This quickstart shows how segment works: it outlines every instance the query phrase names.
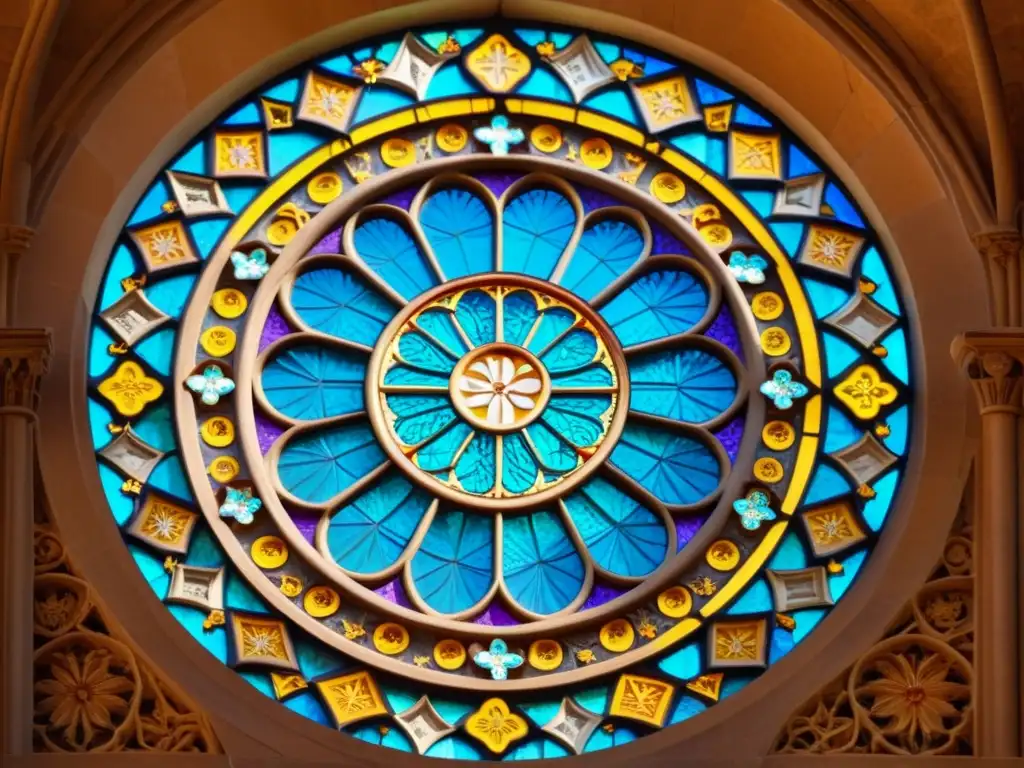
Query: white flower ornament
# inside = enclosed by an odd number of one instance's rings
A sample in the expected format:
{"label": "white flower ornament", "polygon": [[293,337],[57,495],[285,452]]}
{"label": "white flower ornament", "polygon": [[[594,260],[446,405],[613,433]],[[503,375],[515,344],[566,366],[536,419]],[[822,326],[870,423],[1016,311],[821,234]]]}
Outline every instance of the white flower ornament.
{"label": "white flower ornament", "polygon": [[532,365],[525,363],[517,368],[511,358],[501,355],[495,355],[473,362],[469,369],[470,374],[463,375],[458,382],[458,387],[465,399],[466,406],[473,408],[487,408],[486,422],[498,426],[506,426],[516,422],[516,408],[528,412],[536,406],[536,396],[542,390],[541,381]]}
{"label": "white flower ornament", "polygon": [[240,251],[233,251],[230,256],[234,271],[235,278],[241,280],[260,280],[266,275],[270,268],[267,259],[266,249],[258,248],[247,254]]}
{"label": "white flower ornament", "polygon": [[231,393],[235,388],[235,383],[229,378],[225,376],[223,370],[217,365],[208,365],[200,375],[192,375],[186,379],[186,387],[194,393],[199,395],[202,403],[206,405],[216,405],[222,396]]}

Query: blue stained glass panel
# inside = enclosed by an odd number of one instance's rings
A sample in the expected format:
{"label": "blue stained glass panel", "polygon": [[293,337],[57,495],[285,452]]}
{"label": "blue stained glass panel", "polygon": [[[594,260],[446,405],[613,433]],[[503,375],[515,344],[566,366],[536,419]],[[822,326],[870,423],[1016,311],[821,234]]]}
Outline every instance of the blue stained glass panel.
{"label": "blue stained glass panel", "polygon": [[386,460],[385,455],[368,423],[361,422],[298,436],[287,443],[278,459],[278,474],[285,489],[300,499],[313,503],[326,502]]}
{"label": "blue stained glass panel", "polygon": [[297,419],[319,419],[363,410],[363,392],[367,359],[365,355],[352,351],[310,345],[290,347],[275,355],[264,368],[262,376],[263,391],[271,405],[286,416]]}
{"label": "blue stained glass panel", "polygon": [[411,562],[411,576],[419,596],[434,609],[442,613],[456,613],[470,608],[487,594],[493,579],[493,524],[491,516],[454,511],[448,511],[436,516]]}
{"label": "blue stained glass panel", "polygon": [[663,502],[670,505],[688,505],[696,503],[711,494],[718,486],[721,471],[717,459],[710,448],[690,436],[669,431],[663,428],[627,422],[619,441],[611,455],[612,462]]}
{"label": "blue stained glass panel", "polygon": [[366,345],[372,346],[395,313],[395,307],[371,286],[364,278],[346,267],[329,267],[305,272],[297,278],[292,289],[291,304],[300,318],[315,330],[334,336]]}
{"label": "blue stained glass panel", "polygon": [[624,221],[613,219],[606,219],[587,226],[560,282],[565,287],[585,299],[591,299],[622,275],[640,258],[644,251],[644,238],[636,227]]}
{"label": "blue stained glass panel", "polygon": [[653,270],[639,277],[613,298],[601,309],[601,313],[623,345],[628,346],[684,332],[693,327],[704,315],[708,307],[708,294],[704,283],[691,273],[680,269]]}
{"label": "blue stained glass panel", "polygon": [[423,205],[420,214],[420,223],[445,276],[452,279],[493,269],[494,226],[491,212],[479,197],[464,189],[444,189],[430,196]]}
{"label": "blue stained glass panel", "polygon": [[564,195],[551,189],[534,188],[514,197],[506,204],[503,215],[503,240],[502,267],[504,271],[524,273],[535,277],[549,278],[575,231],[577,216],[575,208]]}
{"label": "blue stained glass panel", "polygon": [[702,349],[682,349],[636,355],[630,361],[630,407],[635,410],[680,421],[695,423],[709,421],[724,412],[734,401],[737,390],[737,382],[732,372],[720,358]]}
{"label": "blue stained glass panel", "polygon": [[360,222],[354,233],[354,244],[358,254],[369,267],[408,300],[437,284],[438,278],[428,264],[425,256],[406,228],[395,221],[385,218],[369,218]]}
{"label": "blue stained glass panel", "polygon": [[494,297],[482,290],[473,290],[464,294],[460,299],[455,311],[455,319],[466,335],[473,347],[479,347],[496,341],[497,303]]}
{"label": "blue stained glass panel", "polygon": [[504,519],[502,536],[503,544],[503,576],[509,592],[519,605],[532,613],[544,615],[554,613],[568,606],[578,595],[584,583],[585,569],[582,561],[557,514],[547,509],[530,514]]}
{"label": "blue stained glass panel", "polygon": [[533,96],[563,102],[573,103],[574,100],[571,93],[562,80],[552,73],[544,69],[535,69],[527,79],[517,90],[517,94],[521,96]]}

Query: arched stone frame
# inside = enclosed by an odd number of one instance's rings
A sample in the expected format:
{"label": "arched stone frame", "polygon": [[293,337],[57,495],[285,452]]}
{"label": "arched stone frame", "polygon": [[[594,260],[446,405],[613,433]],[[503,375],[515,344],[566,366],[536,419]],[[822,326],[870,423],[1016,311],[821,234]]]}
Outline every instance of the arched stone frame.
{"label": "arched stone frame", "polygon": [[[822,38],[774,4],[737,2],[732,10],[718,4],[679,22],[690,44],[643,26],[630,29],[629,36],[690,60],[737,85],[780,115],[844,178],[885,238],[889,253],[900,254],[923,333],[919,343],[922,419],[918,420],[917,448],[900,510],[878,548],[879,555],[840,607],[800,648],[743,693],[700,718],[601,757],[616,762],[666,750],[686,740],[688,754],[744,757],[764,754],[786,714],[875,639],[895,609],[922,580],[942,542],[959,500],[967,454],[946,449],[964,436],[965,393],[961,385],[943,386],[954,374],[947,343],[958,330],[983,324],[985,301],[981,271],[962,225],[922,149],[866,81],[842,110],[835,101],[850,78],[860,78]],[[47,494],[76,561],[138,643],[225,727],[217,729],[231,755],[266,755],[259,742],[290,757],[335,756],[339,749],[375,765],[388,757],[364,745],[351,743],[286,713],[249,690],[188,639],[163,612],[140,579],[120,577],[133,567],[109,519],[90,464],[82,461],[88,446],[47,437],[62,434],[69,422],[82,433],[82,355],[85,324],[102,260],[129,206],[174,146],[218,109],[284,63],[263,51],[250,50],[241,36],[222,38],[222,51],[240,55],[217,70],[197,73],[182,66],[178,99],[155,109],[152,101],[169,75],[175,53],[195,62],[209,62],[208,38],[233,13],[254,12],[252,3],[225,2],[192,24],[146,62],[104,109],[64,171],[41,221],[32,259],[24,262],[19,323],[55,326],[57,355],[43,391],[47,409],[42,418],[42,465]],[[287,61],[295,61],[367,33],[368,24],[380,29],[403,24],[402,16],[393,10],[337,28],[287,50]],[[540,2],[504,5],[503,12],[615,31],[622,21],[581,8]],[[492,3],[430,4],[416,16],[421,22],[451,14],[493,13]],[[667,28],[660,3],[628,8],[635,19]],[[786,68],[770,56],[774,45],[791,53],[802,44],[813,64],[792,70],[800,60],[791,56]],[[728,723],[756,707],[760,717],[744,719],[748,737],[741,746],[728,734]],[[264,31],[272,42],[286,36],[267,2]],[[869,103],[878,122],[849,115]],[[917,545],[897,560],[888,556],[907,540]],[[95,176],[108,170],[110,187],[97,190]],[[904,170],[904,186],[893,185],[894,169]],[[258,66],[239,79],[239,71],[254,60]],[[211,93],[225,81],[230,92]],[[193,105],[211,92],[205,108]],[[91,259],[82,242],[94,243]],[[763,716],[777,711],[778,723]],[[297,39],[310,30],[294,29]]]}

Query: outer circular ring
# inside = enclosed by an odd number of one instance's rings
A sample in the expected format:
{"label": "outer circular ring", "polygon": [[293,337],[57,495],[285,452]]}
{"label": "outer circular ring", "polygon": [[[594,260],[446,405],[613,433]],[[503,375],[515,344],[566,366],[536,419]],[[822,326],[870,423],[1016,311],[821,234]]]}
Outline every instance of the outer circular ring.
{"label": "outer circular ring", "polygon": [[[444,284],[420,295],[415,302],[402,310],[383,331],[368,364],[365,398],[369,418],[392,462],[416,483],[423,485],[427,477],[401,450],[387,427],[378,387],[383,374],[382,367],[394,338],[402,326],[418,311],[439,298],[452,293],[493,285],[498,278],[507,284],[546,294],[569,306],[593,326],[612,358],[616,373],[628,370],[624,354],[614,334],[597,312],[582,300],[563,288],[547,281],[518,274],[488,273],[471,276]],[[425,486],[445,500],[463,504],[470,503],[476,508],[493,512],[531,509],[544,505],[561,496],[590,476],[606,461],[621,432],[628,414],[629,392],[629,376],[617,375],[613,417],[603,440],[593,455],[565,481],[531,495],[501,498],[489,498],[465,493],[435,481]],[[546,389],[550,390],[550,382],[541,364],[540,369],[545,380]]]}

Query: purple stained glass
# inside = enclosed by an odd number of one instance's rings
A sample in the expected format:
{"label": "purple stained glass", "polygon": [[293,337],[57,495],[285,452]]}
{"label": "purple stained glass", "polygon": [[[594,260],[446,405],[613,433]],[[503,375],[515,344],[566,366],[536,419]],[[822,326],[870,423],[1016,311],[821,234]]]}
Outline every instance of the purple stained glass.
{"label": "purple stained glass", "polygon": [[523,176],[519,173],[484,172],[475,174],[475,178],[484,184],[496,197],[500,197],[513,183]]}
{"label": "purple stained glass", "polygon": [[707,520],[706,516],[695,516],[682,518],[675,520],[675,526],[677,538],[677,552],[682,550],[685,545],[693,538]]}
{"label": "purple stained glass", "polygon": [[495,601],[478,617],[474,619],[474,623],[487,626],[510,626],[522,623],[511,615],[505,608]]}
{"label": "purple stained glass", "polygon": [[744,417],[737,417],[720,430],[715,433],[715,437],[719,440],[725,449],[732,463],[735,463],[738,453],[744,430]]}
{"label": "purple stained glass", "polygon": [[258,346],[259,353],[261,352],[273,342],[292,332],[292,329],[280,311],[276,300],[268,315],[263,328]]}
{"label": "purple stained glass", "polygon": [[275,441],[284,433],[285,428],[275,423],[257,408],[254,415],[255,419],[257,436],[261,454],[266,455]]}
{"label": "purple stained glass", "polygon": [[575,189],[579,196],[585,213],[587,213],[604,207],[622,205],[622,201],[612,195],[584,186],[577,186]]}
{"label": "purple stained glass", "polygon": [[392,193],[380,200],[380,203],[392,205],[408,211],[411,205],[413,199],[418,191],[418,188],[410,187]]}
{"label": "purple stained glass", "polygon": [[719,313],[705,332],[706,336],[720,342],[736,354],[740,361],[744,363],[744,354],[732,312],[727,305],[723,305]]}
{"label": "purple stained glass", "polygon": [[375,593],[383,597],[394,604],[411,609],[412,605],[401,583],[400,579],[395,579],[374,590]]}
{"label": "purple stained glass", "polygon": [[311,545],[314,545],[317,527],[322,517],[321,513],[302,509],[288,505],[284,505],[285,510],[300,533]]}
{"label": "purple stained glass", "polygon": [[673,235],[664,227],[654,222],[650,222],[652,233],[652,255],[669,254],[677,255],[692,256],[692,251],[681,241]]}
{"label": "purple stained glass", "polygon": [[308,256],[320,254],[335,254],[341,252],[341,234],[342,230],[340,228],[327,235],[311,248],[306,255]]}
{"label": "purple stained glass", "polygon": [[630,590],[595,582],[590,594],[584,604],[582,610],[585,610],[598,607],[624,594]]}

